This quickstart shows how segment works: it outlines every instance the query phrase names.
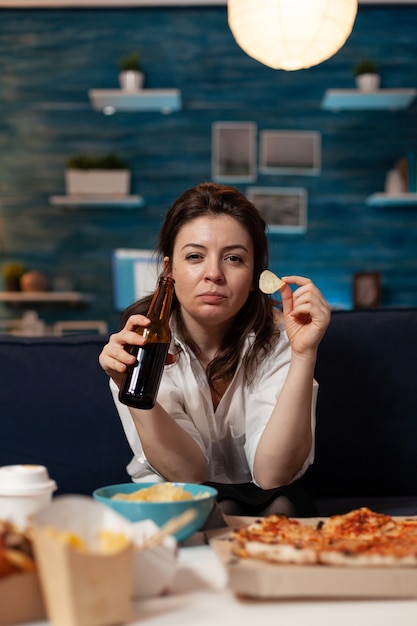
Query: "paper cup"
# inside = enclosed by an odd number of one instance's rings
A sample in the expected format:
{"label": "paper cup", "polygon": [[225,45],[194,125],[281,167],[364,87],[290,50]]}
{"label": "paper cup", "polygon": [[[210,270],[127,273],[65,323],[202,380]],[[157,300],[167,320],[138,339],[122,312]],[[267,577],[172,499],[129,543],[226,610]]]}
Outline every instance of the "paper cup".
{"label": "paper cup", "polygon": [[20,464],[0,467],[0,518],[5,519],[13,523],[19,527],[26,527],[29,516],[41,510],[51,502],[53,492],[57,489],[56,482],[50,478],[46,467],[39,465]]}

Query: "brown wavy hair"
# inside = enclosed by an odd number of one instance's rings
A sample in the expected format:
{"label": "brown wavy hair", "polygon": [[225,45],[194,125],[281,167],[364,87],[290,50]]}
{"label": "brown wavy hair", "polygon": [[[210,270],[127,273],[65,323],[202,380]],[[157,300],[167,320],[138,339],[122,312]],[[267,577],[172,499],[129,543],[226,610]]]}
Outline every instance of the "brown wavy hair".
{"label": "brown wavy hair", "polygon": [[[253,378],[257,367],[266,353],[278,340],[279,332],[274,322],[274,300],[259,290],[258,283],[261,272],[268,267],[269,254],[267,237],[265,232],[266,224],[260,212],[241,192],[234,187],[205,182],[182,193],[168,210],[161,228],[156,252],[161,261],[166,257],[172,259],[175,242],[180,229],[190,221],[203,216],[227,215],[235,219],[250,235],[253,242],[254,256],[253,290],[236,316],[215,357],[208,365],[206,373],[210,385],[214,390],[218,382],[231,380],[237,367],[247,334],[254,332],[255,339],[243,362],[246,380],[248,384]],[[172,308],[172,315],[179,333],[183,340],[198,357],[199,349],[190,336],[183,322],[179,300],[174,296]],[[146,314],[152,296],[148,296],[130,306],[122,315],[121,326],[123,327],[129,316],[135,313]]]}

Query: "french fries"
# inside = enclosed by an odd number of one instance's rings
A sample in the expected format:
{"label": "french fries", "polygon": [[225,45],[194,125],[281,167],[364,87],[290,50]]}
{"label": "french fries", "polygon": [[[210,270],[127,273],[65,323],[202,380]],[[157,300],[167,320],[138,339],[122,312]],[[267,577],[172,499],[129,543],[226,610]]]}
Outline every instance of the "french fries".
{"label": "french fries", "polygon": [[35,570],[35,563],[33,555],[32,546],[30,539],[27,533],[17,528],[11,522],[0,520],[0,578],[6,576],[22,572],[27,572]]}
{"label": "french fries", "polygon": [[[100,530],[97,535],[97,550],[93,550],[101,554],[111,554],[125,549],[129,543],[129,538],[123,533],[106,530]],[[68,530],[57,530],[51,526],[47,527],[47,532],[51,538],[59,541],[63,544],[79,552],[84,553],[92,552],[92,549],[88,546],[86,541],[76,533]]]}

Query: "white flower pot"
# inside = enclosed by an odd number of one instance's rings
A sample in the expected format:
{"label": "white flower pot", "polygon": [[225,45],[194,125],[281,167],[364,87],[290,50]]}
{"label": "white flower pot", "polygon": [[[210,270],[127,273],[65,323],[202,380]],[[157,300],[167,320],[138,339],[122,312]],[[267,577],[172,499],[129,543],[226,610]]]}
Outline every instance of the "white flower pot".
{"label": "white flower pot", "polygon": [[144,75],[142,72],[131,70],[126,71],[119,72],[119,82],[121,90],[130,91],[136,91],[141,89],[143,85],[144,81]]}
{"label": "white flower pot", "polygon": [[378,90],[380,86],[380,78],[379,74],[371,73],[365,73],[356,76],[356,84],[359,91],[366,92],[372,92]]}
{"label": "white flower pot", "polygon": [[124,196],[129,195],[131,174],[130,170],[87,170],[65,169],[65,180],[66,192],[68,196],[85,195],[101,195]]}

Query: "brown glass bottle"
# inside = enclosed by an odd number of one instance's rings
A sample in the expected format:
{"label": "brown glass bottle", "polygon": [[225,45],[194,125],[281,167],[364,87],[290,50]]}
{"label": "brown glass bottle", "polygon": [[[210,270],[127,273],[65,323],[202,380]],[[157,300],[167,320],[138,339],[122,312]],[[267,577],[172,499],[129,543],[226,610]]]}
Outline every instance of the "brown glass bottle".
{"label": "brown glass bottle", "polygon": [[160,384],[171,337],[169,320],[174,289],[174,280],[170,277],[161,277],[146,316],[151,320],[151,325],[147,328],[138,328],[136,332],[147,337],[147,342],[143,347],[131,346],[129,352],[137,357],[136,364],[128,367],[121,384],[119,392],[119,399],[122,403],[132,407],[143,409],[151,409],[155,403]]}

